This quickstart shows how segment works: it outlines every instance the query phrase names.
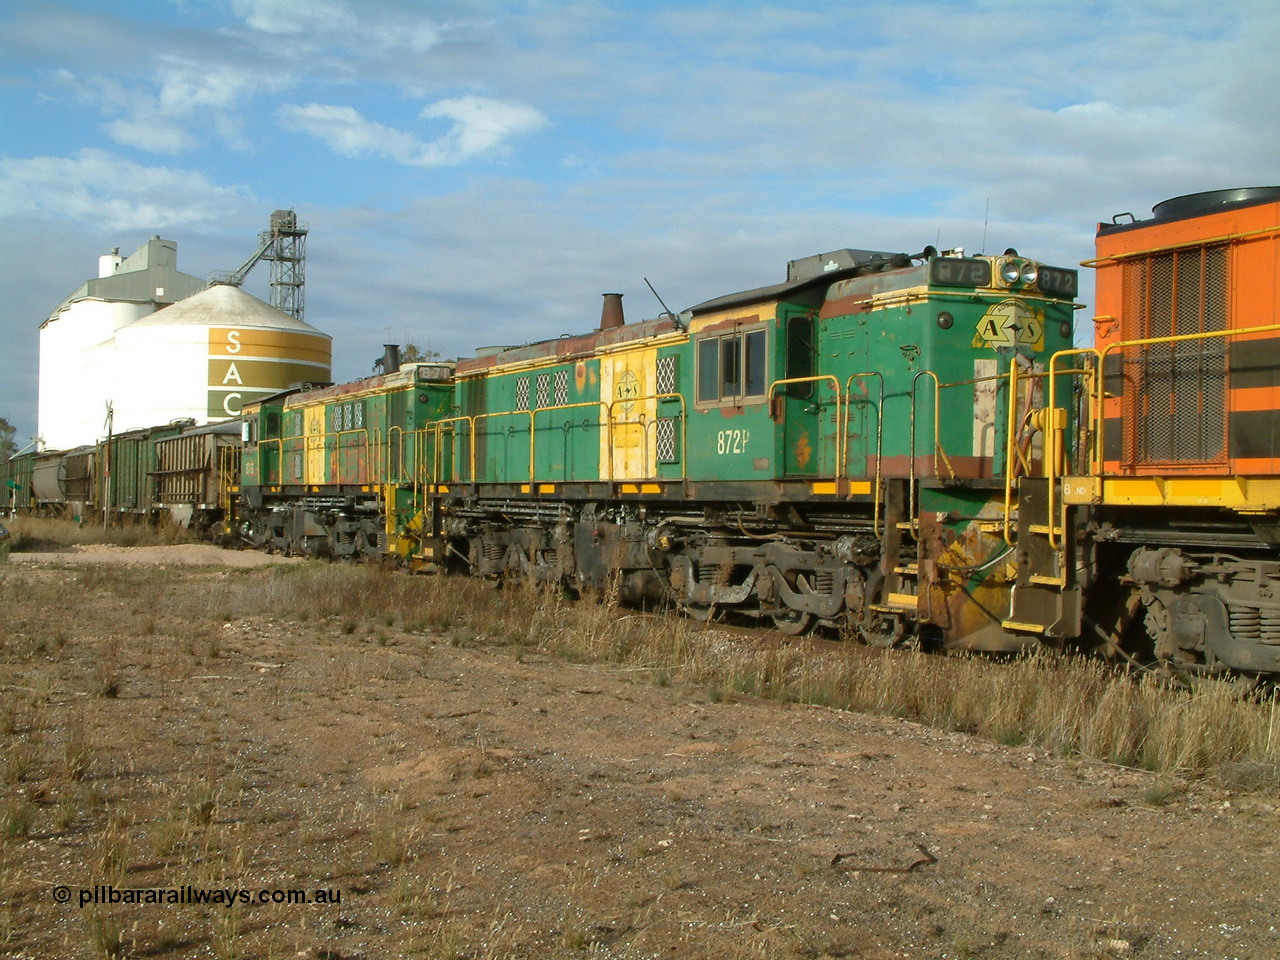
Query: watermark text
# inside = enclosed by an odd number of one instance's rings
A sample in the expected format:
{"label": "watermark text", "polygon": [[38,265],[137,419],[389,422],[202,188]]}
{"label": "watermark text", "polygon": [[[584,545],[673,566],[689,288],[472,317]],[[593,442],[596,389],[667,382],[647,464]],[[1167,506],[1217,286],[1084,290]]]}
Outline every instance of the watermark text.
{"label": "watermark text", "polygon": [[53,887],[53,900],[64,905],[76,900],[80,908],[99,905],[185,905],[233,907],[237,906],[341,904],[341,888],[271,888],[199,887],[188,884],[175,887],[117,887],[110,885],[74,888],[64,885]]}

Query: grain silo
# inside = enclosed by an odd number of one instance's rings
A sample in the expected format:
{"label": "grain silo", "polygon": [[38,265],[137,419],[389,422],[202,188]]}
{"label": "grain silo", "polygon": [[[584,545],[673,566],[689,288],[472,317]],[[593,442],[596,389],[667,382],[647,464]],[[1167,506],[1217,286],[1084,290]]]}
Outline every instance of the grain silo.
{"label": "grain silo", "polygon": [[38,409],[38,430],[46,447],[66,449],[94,441],[103,434],[111,383],[118,376],[131,377],[131,371],[120,371],[114,362],[111,341],[118,329],[205,288],[205,280],[177,271],[177,243],[154,236],[127,258],[120,257],[118,249],[100,258],[98,276],[86,282],[57,306],[40,327],[40,359]]}
{"label": "grain silo", "polygon": [[219,284],[119,329],[115,334],[114,361],[118,369],[129,373],[114,384],[115,430],[127,430],[189,417],[203,424],[237,415],[243,403],[304,382],[327,383],[330,379],[332,344],[328,335],[233,286]]}

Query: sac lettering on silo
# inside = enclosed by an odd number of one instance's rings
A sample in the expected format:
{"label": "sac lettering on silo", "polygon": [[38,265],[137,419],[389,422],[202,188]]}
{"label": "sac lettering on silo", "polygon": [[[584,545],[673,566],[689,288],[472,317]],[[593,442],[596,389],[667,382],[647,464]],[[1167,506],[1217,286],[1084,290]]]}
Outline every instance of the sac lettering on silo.
{"label": "sac lettering on silo", "polygon": [[325,382],[329,380],[331,359],[331,341],[326,337],[294,332],[255,328],[209,328],[208,384],[208,416],[214,420],[238,415],[244,403],[267,396],[304,382]]}

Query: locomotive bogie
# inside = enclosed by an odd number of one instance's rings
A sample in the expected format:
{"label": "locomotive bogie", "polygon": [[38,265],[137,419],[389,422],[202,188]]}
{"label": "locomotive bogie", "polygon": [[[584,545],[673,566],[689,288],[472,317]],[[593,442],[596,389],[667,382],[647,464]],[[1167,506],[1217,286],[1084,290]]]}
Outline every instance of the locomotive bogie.
{"label": "locomotive bogie", "polygon": [[1249,560],[1227,554],[1200,554],[1169,547],[1140,547],[1128,554],[1126,579],[1142,605],[1140,609],[1157,657],[1183,667],[1214,671],[1224,669],[1263,674],[1280,673],[1280,562],[1273,560]]}

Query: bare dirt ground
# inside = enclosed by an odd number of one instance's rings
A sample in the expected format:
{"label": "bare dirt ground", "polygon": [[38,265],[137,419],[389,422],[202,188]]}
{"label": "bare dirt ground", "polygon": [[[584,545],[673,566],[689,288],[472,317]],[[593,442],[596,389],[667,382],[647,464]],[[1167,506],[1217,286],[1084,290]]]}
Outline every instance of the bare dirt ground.
{"label": "bare dirt ground", "polygon": [[[181,548],[155,548],[165,568],[84,566],[86,559],[125,552],[100,549],[0,567],[0,746],[4,750],[0,864],[0,954],[15,957],[461,957],[1274,958],[1280,955],[1276,899],[1280,835],[1276,795],[1240,780],[1179,783],[1149,774],[818,707],[709,697],[707,689],[647,670],[568,662],[545,651],[490,642],[459,623],[445,633],[407,632],[402,623],[278,619],[197,603],[232,578],[263,576],[257,569],[180,565]],[[236,903],[126,903],[121,890],[176,892],[227,890]],[[259,903],[291,889],[306,893],[307,904]]]}
{"label": "bare dirt ground", "polygon": [[211,544],[192,543],[160,546],[119,546],[112,544],[92,544],[74,545],[54,550],[13,553],[10,557],[10,562],[43,565],[72,565],[79,566],[89,564],[167,566],[212,566],[251,567],[304,562],[299,558],[293,558],[253,551],[224,550]]}

